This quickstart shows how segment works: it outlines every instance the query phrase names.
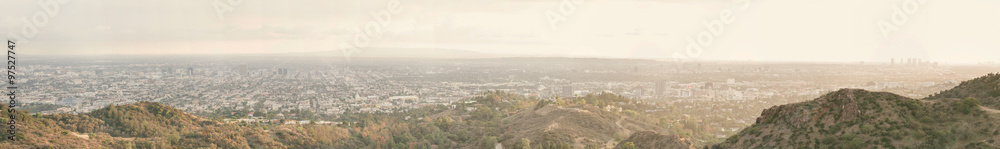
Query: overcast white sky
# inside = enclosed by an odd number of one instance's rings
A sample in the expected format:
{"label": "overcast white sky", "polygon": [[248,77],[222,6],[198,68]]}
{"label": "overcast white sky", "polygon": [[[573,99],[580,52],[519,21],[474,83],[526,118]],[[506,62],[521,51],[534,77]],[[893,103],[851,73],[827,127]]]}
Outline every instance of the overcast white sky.
{"label": "overcast white sky", "polygon": [[[836,62],[887,61],[891,58],[913,57],[948,63],[970,63],[1000,60],[1000,0],[926,0],[922,3],[915,0],[752,0],[743,10],[743,1],[715,0],[398,0],[400,13],[393,15],[380,37],[374,38],[369,47],[418,48],[440,48],[459,49],[489,53],[538,56],[596,57],[669,59],[675,54],[706,60],[809,61]],[[284,1],[244,0],[236,5],[223,0],[66,0],[49,8],[59,7],[58,12],[50,11],[51,17],[40,4],[56,0],[3,0],[0,5],[1,34],[25,37],[25,21],[39,20],[36,34],[18,47],[22,54],[69,54],[73,55],[271,53],[338,50],[342,43],[352,43],[360,26],[379,20],[370,13],[389,9],[390,0],[306,0]],[[730,11],[733,18],[700,53],[686,54],[687,38],[696,38],[701,32],[710,32],[704,23],[720,19],[720,13]],[[878,22],[884,21],[899,28],[883,37]],[[892,23],[894,7],[899,7],[905,22]],[[564,20],[550,27],[549,12],[564,16]],[[576,11],[561,13],[559,9],[562,3],[574,6]],[[231,11],[218,12],[219,4],[231,6]]]}

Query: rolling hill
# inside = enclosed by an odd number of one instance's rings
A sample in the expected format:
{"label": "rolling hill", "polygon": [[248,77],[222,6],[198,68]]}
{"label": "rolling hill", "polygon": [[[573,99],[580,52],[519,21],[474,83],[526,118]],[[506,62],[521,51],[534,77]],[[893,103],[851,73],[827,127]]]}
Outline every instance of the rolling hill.
{"label": "rolling hill", "polygon": [[505,131],[505,136],[512,136],[512,138],[502,142],[508,144],[513,144],[521,138],[526,138],[533,141],[566,142],[571,146],[578,148],[582,148],[588,145],[596,145],[609,148],[622,139],[618,135],[626,136],[632,132],[643,131],[652,131],[659,130],[658,127],[645,123],[633,121],[627,116],[621,115],[590,105],[577,105],[566,107],[555,105],[549,105],[536,109],[527,109],[503,119],[503,121],[508,121],[513,122],[502,126]]}
{"label": "rolling hill", "polygon": [[[138,103],[110,106],[87,113],[81,114],[58,114],[29,116],[27,111],[18,111],[19,131],[16,136],[19,140],[14,141],[4,140],[0,141],[0,148],[315,148],[324,146],[307,143],[322,140],[342,138],[326,135],[310,134],[301,129],[288,129],[266,130],[260,127],[253,127],[219,123],[215,121],[202,119],[166,105],[150,102],[138,102]],[[6,104],[2,105],[4,112],[7,108]],[[4,139],[10,134],[4,133]],[[336,129],[327,132],[338,132]]]}
{"label": "rolling hill", "polygon": [[[30,115],[28,111],[18,111],[20,133],[16,134],[17,141],[0,140],[0,148],[487,148],[498,145],[510,148],[532,146],[544,148],[611,148],[634,132],[647,131],[663,132],[667,131],[630,110],[623,111],[609,104],[617,102],[629,102],[627,98],[612,94],[600,94],[571,99],[550,101],[513,94],[491,91],[470,99],[477,102],[458,104],[453,108],[440,106],[417,109],[402,113],[345,113],[340,120],[350,122],[340,126],[308,124],[298,125],[284,125],[280,123],[221,123],[215,120],[208,120],[162,104],[153,102],[142,102],[120,105],[111,105],[83,114],[64,114]],[[663,140],[665,138],[646,135],[633,136],[635,141],[650,140]],[[595,103],[589,105],[585,100]]]}
{"label": "rolling hill", "polygon": [[[654,148],[659,149],[697,149],[697,147],[687,140],[676,135],[667,135],[659,134],[655,132],[647,131],[643,131],[635,133],[628,138],[622,141],[623,142],[614,147],[614,149],[619,149],[628,148],[635,147],[633,148],[652,149]],[[626,147],[630,145],[632,147]]]}
{"label": "rolling hill", "polygon": [[932,95],[927,98],[929,100],[935,100],[953,98],[962,98],[973,97],[979,99],[982,103],[983,106],[995,109],[1000,109],[1000,74],[990,74],[970,80],[964,81],[954,88]]}
{"label": "rolling hill", "polygon": [[772,107],[763,111],[756,123],[729,138],[725,142],[711,146],[714,148],[1000,148],[1000,115],[979,107],[976,98],[942,98],[934,100],[913,99],[886,92],[873,92],[857,89],[842,89],[809,101]]}

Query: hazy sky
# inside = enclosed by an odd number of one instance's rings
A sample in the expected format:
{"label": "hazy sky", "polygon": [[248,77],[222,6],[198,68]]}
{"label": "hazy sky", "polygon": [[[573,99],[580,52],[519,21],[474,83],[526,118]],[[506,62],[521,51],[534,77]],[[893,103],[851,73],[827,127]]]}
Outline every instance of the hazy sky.
{"label": "hazy sky", "polygon": [[[226,0],[65,0],[63,4],[55,0],[3,0],[0,4],[0,32],[11,38],[21,38],[28,41],[19,47],[23,54],[69,54],[73,55],[266,53],[339,50],[345,43],[354,47],[359,35],[370,34],[368,47],[460,49],[488,53],[537,56],[597,57],[671,59],[674,55],[704,60],[817,61],[830,62],[887,61],[891,58],[921,58],[949,63],[970,63],[1000,60],[1000,0],[750,0],[513,0],[298,0],[292,1]],[[688,50],[691,38],[702,50]],[[719,22],[726,22],[711,28],[705,25]]]}

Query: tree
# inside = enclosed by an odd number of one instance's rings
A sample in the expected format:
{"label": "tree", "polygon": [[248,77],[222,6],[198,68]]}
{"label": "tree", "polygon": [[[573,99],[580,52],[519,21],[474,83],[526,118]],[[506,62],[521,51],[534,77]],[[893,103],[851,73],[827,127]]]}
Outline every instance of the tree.
{"label": "tree", "polygon": [[541,108],[549,104],[550,103],[551,103],[550,101],[546,100],[539,100],[536,105],[534,109],[536,110]]}
{"label": "tree", "polygon": [[637,112],[632,110],[625,110],[624,113],[626,113],[628,115],[633,117],[641,115]]}
{"label": "tree", "polygon": [[864,141],[860,138],[853,138],[846,144],[846,148],[861,148],[865,146],[866,145]]}
{"label": "tree", "polygon": [[530,140],[526,138],[521,138],[519,143],[520,147],[520,149],[531,149],[530,144]]}
{"label": "tree", "polygon": [[482,120],[493,120],[493,119],[502,117],[501,113],[500,112],[495,110],[488,107],[477,107],[477,109],[471,114],[473,119]]}
{"label": "tree", "polygon": [[630,134],[627,134],[629,133],[622,131],[620,131],[615,133],[615,136],[617,140],[624,140],[628,138]]}
{"label": "tree", "polygon": [[443,116],[438,118],[435,123],[436,126],[443,130],[447,130],[450,125],[454,122],[451,118],[447,116]]}
{"label": "tree", "polygon": [[622,149],[638,149],[638,147],[631,142],[627,142],[623,144],[621,148]]}
{"label": "tree", "polygon": [[872,125],[868,124],[862,124],[860,127],[861,132],[865,134],[869,134],[873,133],[873,132],[875,129],[876,128]]}
{"label": "tree", "polygon": [[408,132],[404,132],[403,134],[398,135],[394,137],[394,141],[398,143],[407,143],[417,139]]}
{"label": "tree", "polygon": [[494,148],[495,146],[498,142],[497,138],[493,136],[483,136],[484,139],[481,145],[480,144],[480,148]]}
{"label": "tree", "polygon": [[554,103],[554,104],[562,106],[566,105],[565,104],[565,100],[561,99],[563,98],[557,97]]}
{"label": "tree", "polygon": [[969,114],[981,104],[979,100],[978,99],[973,97],[963,99],[961,102],[955,104],[956,109],[960,111],[965,114]]}
{"label": "tree", "polygon": [[501,103],[503,101],[502,98],[501,98],[497,96],[492,96],[491,100],[492,100],[493,103]]}
{"label": "tree", "polygon": [[424,122],[425,123],[429,124],[433,123],[433,119],[427,116],[424,116],[422,119]]}

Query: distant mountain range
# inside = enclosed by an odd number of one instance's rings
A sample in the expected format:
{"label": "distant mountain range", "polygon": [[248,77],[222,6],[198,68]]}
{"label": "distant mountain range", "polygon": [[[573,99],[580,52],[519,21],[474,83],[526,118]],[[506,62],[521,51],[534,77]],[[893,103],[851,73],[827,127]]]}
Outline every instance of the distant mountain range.
{"label": "distant mountain range", "polygon": [[[364,49],[360,49],[349,55],[352,58],[432,58],[455,59],[487,58],[515,57],[515,55],[505,55],[493,54],[471,51],[466,50],[448,49],[418,48],[366,48]],[[346,58],[344,50],[333,50],[329,51],[303,52],[273,54],[276,56],[318,56],[342,58]]]}

